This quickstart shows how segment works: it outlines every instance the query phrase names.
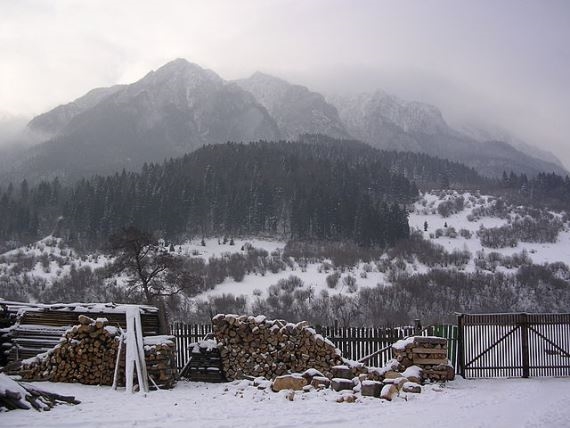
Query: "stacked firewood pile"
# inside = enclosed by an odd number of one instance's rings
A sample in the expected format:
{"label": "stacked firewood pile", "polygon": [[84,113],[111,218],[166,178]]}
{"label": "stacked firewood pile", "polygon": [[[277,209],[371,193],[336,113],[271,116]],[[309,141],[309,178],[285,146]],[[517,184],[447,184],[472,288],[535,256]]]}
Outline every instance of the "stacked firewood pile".
{"label": "stacked firewood pile", "polygon": [[[149,378],[161,389],[170,389],[175,386],[177,377],[176,363],[176,351],[174,338],[171,336],[148,336],[143,338],[144,344],[145,359]],[[124,355],[121,361],[124,361]]]}
{"label": "stacked firewood pile", "polygon": [[[101,318],[94,320],[84,315],[79,315],[79,325],[74,326],[65,333],[59,344],[49,351],[27,360],[22,361],[19,373],[26,380],[49,380],[59,382],[77,382],[85,384],[112,385],[117,358],[117,352],[122,348],[119,364],[118,380],[120,385],[124,378],[125,356],[125,346],[120,346],[121,336],[118,328],[108,325],[107,319]],[[170,388],[175,384],[177,370],[173,367],[175,355],[175,344],[170,336],[152,336],[144,338],[146,363],[149,376],[159,387]]]}
{"label": "stacked firewood pile", "polygon": [[24,379],[32,380],[49,380],[57,382],[77,382],[85,384],[92,384],[111,385],[113,381],[113,375],[116,362],[116,355],[119,344],[118,330],[114,327],[107,325],[107,319],[101,318],[95,320],[83,315],[79,315],[79,324],[73,327],[66,332],[58,345],[46,353],[30,359],[23,361],[20,373]]}
{"label": "stacked firewood pile", "polygon": [[416,336],[396,342],[392,345],[392,349],[395,360],[405,368],[412,366],[419,366],[422,370],[424,379],[435,381],[453,380],[455,375],[455,370],[450,364],[447,355],[447,340],[443,338],[431,336]]}
{"label": "stacked firewood pile", "polygon": [[271,321],[262,316],[254,317],[250,316],[224,315],[219,314],[212,319],[214,334],[221,346],[221,354],[225,376],[229,380],[237,379],[249,376],[271,379],[289,372],[302,372],[310,368],[317,369],[326,376],[331,376],[331,368],[342,363],[341,353],[331,342],[315,332],[306,322],[294,324],[279,320]]}

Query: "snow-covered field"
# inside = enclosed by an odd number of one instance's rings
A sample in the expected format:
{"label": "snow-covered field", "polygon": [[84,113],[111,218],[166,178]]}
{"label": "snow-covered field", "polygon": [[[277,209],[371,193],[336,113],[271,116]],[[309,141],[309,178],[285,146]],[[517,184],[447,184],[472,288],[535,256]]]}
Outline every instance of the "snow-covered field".
{"label": "snow-covered field", "polygon": [[330,390],[296,393],[293,401],[286,400],[286,390],[279,393],[257,390],[245,381],[228,384],[214,384],[179,382],[175,389],[168,391],[153,391],[147,394],[137,393],[130,395],[122,391],[114,391],[107,387],[87,386],[75,384],[35,383],[40,387],[65,395],[73,395],[83,403],[76,406],[61,405],[48,412],[16,411],[0,414],[0,426],[5,427],[170,427],[232,427],[369,427],[385,426],[455,428],[459,427],[520,428],[526,427],[561,428],[570,426],[570,378],[544,378],[540,379],[520,379],[456,380],[443,385],[435,384],[427,385],[422,393],[402,395],[391,403],[375,398],[361,397],[354,403],[336,403],[339,394]]}

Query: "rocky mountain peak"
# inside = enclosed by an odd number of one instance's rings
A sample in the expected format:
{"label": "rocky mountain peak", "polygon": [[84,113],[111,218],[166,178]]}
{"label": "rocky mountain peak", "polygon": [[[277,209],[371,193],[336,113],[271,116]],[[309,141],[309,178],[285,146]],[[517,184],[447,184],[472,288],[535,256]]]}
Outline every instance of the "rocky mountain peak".
{"label": "rocky mountain peak", "polygon": [[241,88],[253,94],[257,101],[265,107],[277,122],[283,136],[288,139],[296,139],[301,135],[306,133],[323,134],[338,138],[348,138],[348,134],[338,115],[336,108],[325,100],[321,94],[312,91],[304,86],[292,84],[280,78],[260,72],[256,72],[249,78],[235,81]]}

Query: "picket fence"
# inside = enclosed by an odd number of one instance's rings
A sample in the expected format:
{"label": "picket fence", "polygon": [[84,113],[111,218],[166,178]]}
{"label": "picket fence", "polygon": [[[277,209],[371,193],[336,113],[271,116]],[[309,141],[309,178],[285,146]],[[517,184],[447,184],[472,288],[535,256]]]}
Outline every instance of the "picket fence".
{"label": "picket fence", "polygon": [[[342,351],[343,357],[357,361],[372,354],[378,353],[366,361],[366,365],[374,367],[383,367],[388,360],[392,358],[390,345],[399,340],[415,334],[443,337],[448,340],[448,357],[455,366],[457,353],[457,325],[433,325],[422,329],[417,326],[391,327],[377,327],[369,328],[329,326],[314,326],[316,331],[329,339]],[[191,324],[175,322],[170,325],[171,333],[176,338],[177,356],[177,366],[179,370],[188,362],[191,353],[190,344],[204,339],[212,330],[212,324]]]}

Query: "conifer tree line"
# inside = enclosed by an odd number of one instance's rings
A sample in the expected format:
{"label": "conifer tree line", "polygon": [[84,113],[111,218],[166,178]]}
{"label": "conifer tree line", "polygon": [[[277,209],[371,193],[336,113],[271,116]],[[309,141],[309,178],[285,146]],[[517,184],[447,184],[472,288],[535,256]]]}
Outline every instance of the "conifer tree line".
{"label": "conifer tree line", "polygon": [[259,142],[250,144],[231,143],[204,147],[193,153],[158,164],[146,164],[139,173],[123,172],[112,176],[83,179],[71,186],[62,186],[57,179],[30,187],[25,180],[17,189],[12,184],[1,191],[0,233],[3,239],[30,240],[52,233],[61,215],[59,234],[87,247],[102,245],[114,231],[131,224],[169,239],[177,239],[225,234],[234,236],[261,234],[297,239],[353,240],[361,245],[386,245],[408,235],[407,215],[404,205],[414,200],[418,192],[416,186],[400,174],[392,173],[377,160],[361,156],[345,157],[339,145]]}
{"label": "conifer tree line", "polygon": [[413,201],[419,193],[416,184],[426,189],[452,187],[482,189],[518,188],[521,194],[537,194],[539,189],[555,185],[555,197],[570,201],[568,178],[545,174],[530,179],[512,174],[497,180],[481,177],[472,169],[457,163],[416,153],[380,151],[360,142],[336,140],[321,136],[307,135],[298,142],[261,142],[246,144],[231,143],[207,146],[187,155],[158,164],[147,164],[138,172],[126,172],[80,180],[73,184],[64,184],[58,178],[32,185],[25,180],[18,184],[7,183],[0,187],[0,250],[36,240],[53,232],[70,239],[79,247],[91,248],[103,245],[113,233],[128,225],[134,225],[141,229],[171,240],[217,235],[269,235],[289,239],[349,240],[364,246],[387,246],[409,233],[405,205]]}
{"label": "conifer tree line", "polygon": [[550,207],[560,209],[566,210],[570,209],[570,178],[567,174],[565,177],[552,173],[540,173],[536,176],[529,179],[526,174],[522,174],[518,175],[512,172],[508,174],[504,171],[500,184],[501,188],[510,192],[513,197],[520,201],[528,201],[535,204],[544,204]]}

